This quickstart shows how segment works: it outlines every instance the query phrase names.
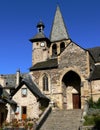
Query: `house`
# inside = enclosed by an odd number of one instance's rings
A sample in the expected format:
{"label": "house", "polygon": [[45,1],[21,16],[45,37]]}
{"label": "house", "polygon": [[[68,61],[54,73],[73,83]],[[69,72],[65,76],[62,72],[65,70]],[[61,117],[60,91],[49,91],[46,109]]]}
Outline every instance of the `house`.
{"label": "house", "polygon": [[16,88],[16,89],[11,92],[10,96],[11,96],[13,100],[17,101],[17,108],[15,112],[13,110],[14,118],[15,118],[19,120],[32,119],[36,118],[37,119],[38,119],[40,114],[41,114],[41,110],[39,109],[41,105],[42,106],[47,107],[49,103],[49,99],[44,95],[41,92],[36,85],[37,84],[34,84],[30,76],[31,75],[27,75],[27,77],[26,78],[22,78],[19,84]]}
{"label": "house", "polygon": [[[7,93],[9,96],[10,97],[9,100],[7,98],[6,101],[9,104],[6,104],[6,107],[8,111],[6,119],[7,122],[11,122],[14,119],[20,120],[31,119],[38,119],[42,111],[39,109],[42,105],[42,107],[47,107],[49,103],[49,99],[44,95],[41,92],[38,88],[36,84],[33,83],[32,79],[30,74],[20,74],[20,73],[19,69],[16,74],[17,75],[4,75],[0,76],[6,81],[3,82],[7,85],[2,88],[7,91]],[[16,105],[14,108],[12,105],[8,105],[12,103],[14,104],[14,101],[16,101]]]}
{"label": "house", "polygon": [[[10,95],[6,92],[6,89],[5,91],[1,85],[0,86],[0,128],[2,125],[6,120],[8,113],[9,109],[9,105],[13,110],[16,108],[16,102],[10,99]],[[7,108],[7,106],[8,106],[8,107]]]}

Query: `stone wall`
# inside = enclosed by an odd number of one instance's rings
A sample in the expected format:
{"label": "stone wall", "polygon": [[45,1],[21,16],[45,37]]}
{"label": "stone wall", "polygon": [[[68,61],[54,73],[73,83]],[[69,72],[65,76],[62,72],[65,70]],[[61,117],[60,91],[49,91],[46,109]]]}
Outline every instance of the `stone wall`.
{"label": "stone wall", "polygon": [[93,98],[94,102],[95,101],[99,100],[97,99],[100,98],[100,80],[93,80],[95,81],[91,81],[90,88],[90,94]]}
{"label": "stone wall", "polygon": [[[40,113],[39,108],[39,103],[37,103],[36,97],[32,94],[30,90],[27,88],[27,96],[26,97],[22,97],[21,90],[21,88],[13,97],[13,101],[14,99],[17,103],[17,106],[19,106],[19,112],[16,116],[15,114],[15,118],[20,119],[22,119],[22,109],[21,111],[22,107],[22,106],[26,106],[27,108],[27,118],[32,118],[30,119],[37,118],[38,118]],[[25,84],[23,87],[22,85],[22,88],[26,88]]]}
{"label": "stone wall", "polygon": [[82,75],[86,78],[88,78],[89,74],[89,58],[87,54],[87,51],[81,48],[77,45],[72,42],[72,44],[71,42],[68,46],[63,52],[60,57],[59,63],[59,67],[62,68],[67,67],[65,68],[70,68],[68,67],[75,69],[77,69],[81,74]]}

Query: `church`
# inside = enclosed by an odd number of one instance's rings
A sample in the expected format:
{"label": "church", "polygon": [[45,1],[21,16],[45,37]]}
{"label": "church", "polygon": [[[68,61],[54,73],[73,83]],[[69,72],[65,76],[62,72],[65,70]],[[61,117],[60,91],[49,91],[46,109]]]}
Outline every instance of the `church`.
{"label": "church", "polygon": [[37,25],[38,31],[38,33],[29,40],[33,43],[32,54],[32,67],[30,68],[30,72],[34,78],[33,77],[34,81],[38,85],[40,90],[55,103],[56,107],[60,108],[61,109],[73,109],[80,108],[80,109],[84,107],[84,101],[92,96],[95,101],[99,96],[100,98],[100,47],[98,47],[91,49],[85,49],[81,47],[77,44],[72,41],[68,34],[68,31],[64,22],[64,20],[59,7],[57,7],[55,14],[53,23],[50,35],[50,38],[47,38],[44,33],[44,28],[45,26],[41,20]]}
{"label": "church", "polygon": [[33,117],[38,118],[40,113],[39,106],[39,102],[36,101],[40,99],[40,98],[53,103],[56,108],[61,109],[67,110],[70,109],[83,109],[84,107],[85,101],[91,98],[95,101],[99,99],[100,95],[100,47],[91,48],[89,49],[85,49],[76,43],[70,38],[60,9],[59,6],[57,6],[52,26],[50,36],[49,38],[46,37],[45,32],[45,26],[43,22],[39,21],[36,26],[38,30],[37,34],[33,36],[30,40],[32,44],[32,65],[29,69],[29,71],[28,75],[30,75],[32,80],[33,81],[27,80],[27,74],[21,74],[18,70],[17,74],[5,75],[0,75],[0,83],[3,88],[9,93],[10,97],[17,106],[17,111],[16,113],[13,109],[12,116],[11,118],[11,108],[8,107],[10,107],[7,102],[8,108],[8,120],[12,120],[11,119],[16,117],[18,119],[35,118]]}

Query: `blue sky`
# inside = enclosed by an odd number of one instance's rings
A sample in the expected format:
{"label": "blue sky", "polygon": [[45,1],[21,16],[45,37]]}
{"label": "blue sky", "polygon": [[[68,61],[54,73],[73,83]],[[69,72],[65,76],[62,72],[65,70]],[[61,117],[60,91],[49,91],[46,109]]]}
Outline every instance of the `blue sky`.
{"label": "blue sky", "polygon": [[32,63],[32,45],[29,40],[31,38],[37,33],[36,24],[41,20],[44,22],[45,26],[45,34],[48,38],[49,36],[57,4],[59,4],[64,20],[68,30],[69,35],[71,39],[82,47],[85,48],[91,48],[96,46],[100,46],[100,0],[0,0],[0,74],[11,74],[16,73],[17,70],[20,69],[22,73],[27,72],[29,72],[29,67],[31,67]]}

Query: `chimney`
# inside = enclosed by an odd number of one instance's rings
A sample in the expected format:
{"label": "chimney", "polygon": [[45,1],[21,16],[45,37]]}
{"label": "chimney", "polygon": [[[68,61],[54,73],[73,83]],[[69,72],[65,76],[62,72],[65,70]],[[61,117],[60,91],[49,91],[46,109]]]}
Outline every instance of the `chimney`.
{"label": "chimney", "polygon": [[16,72],[16,86],[18,86],[20,81],[20,70],[19,68]]}

